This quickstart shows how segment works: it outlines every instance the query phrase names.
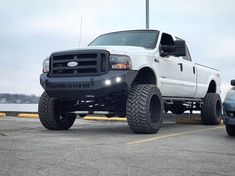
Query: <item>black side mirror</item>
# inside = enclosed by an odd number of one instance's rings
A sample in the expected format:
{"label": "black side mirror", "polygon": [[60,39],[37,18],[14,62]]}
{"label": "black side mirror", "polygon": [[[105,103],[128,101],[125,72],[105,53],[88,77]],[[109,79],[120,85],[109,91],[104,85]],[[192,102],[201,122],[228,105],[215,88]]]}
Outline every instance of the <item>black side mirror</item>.
{"label": "black side mirror", "polygon": [[174,55],[175,46],[173,45],[160,45],[159,52],[160,50],[160,56],[163,57],[170,55]]}
{"label": "black side mirror", "polygon": [[176,40],[175,43],[175,45],[160,45],[159,49],[160,53],[160,56],[163,57],[171,55],[176,56],[186,56],[186,44],[184,40]]}
{"label": "black side mirror", "polygon": [[235,80],[231,80],[231,85],[234,86],[235,86]]}
{"label": "black side mirror", "polygon": [[184,40],[176,40],[175,43],[175,48],[174,55],[177,56],[186,56],[186,44]]}

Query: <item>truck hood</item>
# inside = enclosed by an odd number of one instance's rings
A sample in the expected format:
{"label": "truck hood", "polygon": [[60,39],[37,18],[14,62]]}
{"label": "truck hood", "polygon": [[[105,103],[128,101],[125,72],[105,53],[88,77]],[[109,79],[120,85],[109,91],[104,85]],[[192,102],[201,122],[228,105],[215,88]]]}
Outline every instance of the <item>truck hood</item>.
{"label": "truck hood", "polygon": [[139,52],[150,51],[152,50],[148,50],[142,47],[132,46],[89,46],[83,49],[101,49],[106,50],[110,52],[110,54],[123,54],[123,55],[134,52]]}
{"label": "truck hood", "polygon": [[[137,55],[135,54],[142,55],[149,55],[153,53],[153,50],[144,48],[143,47],[129,46],[88,46],[86,47],[77,49],[68,51],[61,51],[64,52],[69,53],[70,51],[73,52],[71,51],[88,50],[99,49],[108,51],[111,54],[128,55]],[[59,52],[54,52],[57,53],[61,53]]]}

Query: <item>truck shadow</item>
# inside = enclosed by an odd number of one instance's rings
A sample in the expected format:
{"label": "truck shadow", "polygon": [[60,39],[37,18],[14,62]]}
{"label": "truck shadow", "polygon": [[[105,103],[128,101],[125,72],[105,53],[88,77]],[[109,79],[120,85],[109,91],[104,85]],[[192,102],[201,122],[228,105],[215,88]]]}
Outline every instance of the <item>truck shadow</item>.
{"label": "truck shadow", "polygon": [[[45,128],[41,128],[40,131],[40,132],[45,133],[56,134],[81,135],[90,135],[88,136],[97,135],[108,135],[123,134],[138,135],[142,135],[140,134],[136,134],[132,132],[127,123],[119,123],[111,122],[97,123],[93,122],[90,124],[75,124],[71,129],[64,131],[60,131],[46,130]],[[169,128],[173,129],[178,127],[180,126],[174,123],[166,123],[168,124],[163,124],[160,130],[166,130]],[[155,134],[142,134],[145,135],[157,135]]]}

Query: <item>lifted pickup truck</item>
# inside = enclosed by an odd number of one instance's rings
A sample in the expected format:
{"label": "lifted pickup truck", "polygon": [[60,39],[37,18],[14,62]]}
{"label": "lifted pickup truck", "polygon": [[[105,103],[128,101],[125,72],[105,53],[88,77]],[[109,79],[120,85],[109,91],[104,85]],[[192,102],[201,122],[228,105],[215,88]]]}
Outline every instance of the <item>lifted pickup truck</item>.
{"label": "lifted pickup truck", "polygon": [[78,114],[81,118],[88,114],[103,114],[109,117],[116,116],[123,117],[127,117],[128,123],[133,132],[138,133],[156,133],[159,129],[161,125],[163,111],[170,111],[176,114],[181,114],[188,110],[200,110],[203,122],[206,124],[211,124],[215,125],[219,124],[222,112],[222,106],[220,96],[220,75],[218,70],[201,65],[193,63],[187,46],[184,40],[170,34],[156,30],[130,30],[103,34],[90,43],[88,47],[76,50],[57,52],[52,53],[43,63],[43,72],[40,77],[40,82],[45,91],[40,98],[39,107],[39,114],[40,120],[45,128],[53,130],[65,130],[70,128],[73,124]]}

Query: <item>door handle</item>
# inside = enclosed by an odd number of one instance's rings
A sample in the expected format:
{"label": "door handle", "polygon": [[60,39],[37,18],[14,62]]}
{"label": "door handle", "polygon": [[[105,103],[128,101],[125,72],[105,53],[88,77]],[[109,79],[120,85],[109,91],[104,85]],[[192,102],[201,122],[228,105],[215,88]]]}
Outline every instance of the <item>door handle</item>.
{"label": "door handle", "polygon": [[180,70],[182,73],[183,69],[183,63],[178,63],[178,65],[180,66]]}
{"label": "door handle", "polygon": [[193,74],[195,74],[196,73],[195,66],[193,66]]}

